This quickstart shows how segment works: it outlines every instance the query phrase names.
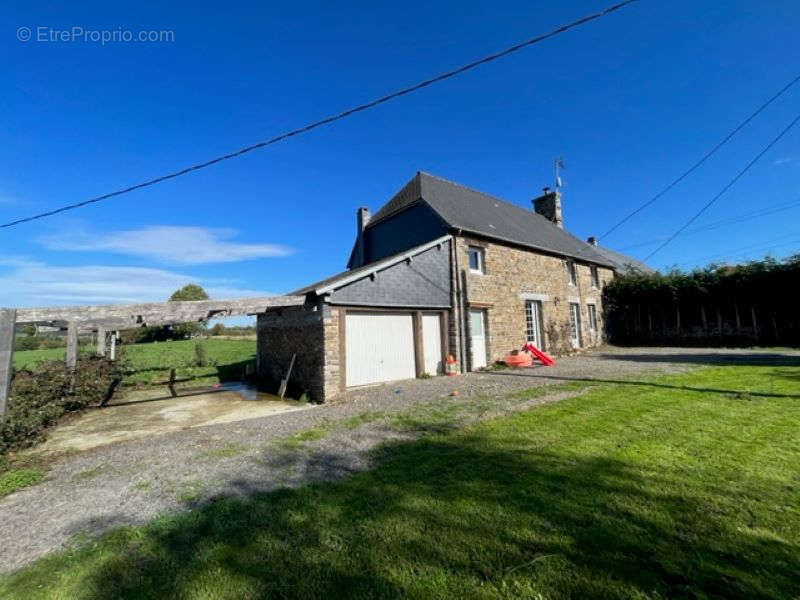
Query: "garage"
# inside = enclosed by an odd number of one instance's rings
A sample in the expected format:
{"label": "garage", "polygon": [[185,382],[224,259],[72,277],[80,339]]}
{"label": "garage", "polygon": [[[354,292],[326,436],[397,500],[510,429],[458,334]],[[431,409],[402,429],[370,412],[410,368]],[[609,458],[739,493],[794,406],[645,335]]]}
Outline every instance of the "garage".
{"label": "garage", "polygon": [[414,338],[414,321],[412,313],[366,312],[352,312],[348,311],[345,318],[346,322],[345,336],[346,344],[346,381],[348,387],[412,378],[416,377],[416,364]]}
{"label": "garage", "polygon": [[298,395],[305,393],[316,402],[325,402],[346,393],[350,388],[445,374],[445,356],[453,353],[454,341],[451,328],[450,237],[443,236],[409,250],[339,274],[297,290],[291,295],[306,296],[304,305],[259,312],[257,366],[260,379],[277,386],[286,376]]}

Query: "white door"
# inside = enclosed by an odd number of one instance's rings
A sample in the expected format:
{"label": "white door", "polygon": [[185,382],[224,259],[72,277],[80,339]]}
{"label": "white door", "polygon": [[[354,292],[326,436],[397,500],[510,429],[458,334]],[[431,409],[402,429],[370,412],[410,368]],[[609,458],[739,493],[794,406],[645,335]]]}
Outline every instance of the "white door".
{"label": "white door", "polygon": [[570,326],[571,340],[573,348],[581,348],[581,337],[580,306],[578,303],[570,303]]}
{"label": "white door", "polygon": [[422,332],[424,367],[424,372],[430,375],[437,375],[443,373],[442,356],[441,333],[441,321],[439,313],[435,314],[422,314]]}
{"label": "white door", "polygon": [[346,314],[345,344],[346,386],[356,386],[379,382],[415,378],[416,373],[412,314],[355,312]]}
{"label": "white door", "polygon": [[540,350],[544,349],[543,345],[542,322],[542,306],[541,301],[535,300],[528,300],[526,303],[526,333],[527,341],[531,343]]}
{"label": "white door", "polygon": [[471,370],[482,368],[487,366],[486,339],[485,334],[485,310],[473,309],[469,311],[470,324],[471,362]]}

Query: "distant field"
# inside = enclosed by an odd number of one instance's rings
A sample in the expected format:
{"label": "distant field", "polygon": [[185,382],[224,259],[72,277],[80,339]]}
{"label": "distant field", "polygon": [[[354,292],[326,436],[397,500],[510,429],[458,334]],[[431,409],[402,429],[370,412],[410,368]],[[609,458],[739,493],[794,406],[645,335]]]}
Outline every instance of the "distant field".
{"label": "distant field", "polygon": [[[163,381],[168,377],[170,368],[176,368],[177,378],[192,378],[185,386],[210,384],[241,379],[245,364],[255,359],[255,351],[256,345],[254,339],[221,339],[212,338],[203,340],[187,340],[138,344],[121,346],[125,361],[131,372],[124,381],[124,385],[145,385]],[[62,360],[66,352],[63,348],[14,352],[14,364],[16,368],[31,368],[38,362],[45,360]],[[205,348],[206,358],[210,366],[200,367],[192,366],[195,359],[195,346],[198,342]],[[90,346],[81,346],[81,353],[91,353],[94,348]]]}

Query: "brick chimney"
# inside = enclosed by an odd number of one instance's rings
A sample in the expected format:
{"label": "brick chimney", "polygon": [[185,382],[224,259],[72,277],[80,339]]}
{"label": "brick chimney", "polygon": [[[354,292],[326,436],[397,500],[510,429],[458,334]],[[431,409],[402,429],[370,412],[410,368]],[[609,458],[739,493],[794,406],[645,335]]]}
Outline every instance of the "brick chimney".
{"label": "brick chimney", "polygon": [[597,246],[598,245],[597,240],[598,239],[594,236],[591,236],[587,238],[587,243],[593,246]]}
{"label": "brick chimney", "polygon": [[549,187],[543,188],[543,194],[532,200],[535,212],[543,216],[554,223],[557,226],[563,229],[563,222],[560,190],[551,191]]}
{"label": "brick chimney", "polygon": [[359,207],[356,214],[357,226],[357,235],[353,262],[352,267],[357,267],[362,265],[366,262],[364,236],[364,231],[370,220],[371,216],[369,208],[365,207]]}

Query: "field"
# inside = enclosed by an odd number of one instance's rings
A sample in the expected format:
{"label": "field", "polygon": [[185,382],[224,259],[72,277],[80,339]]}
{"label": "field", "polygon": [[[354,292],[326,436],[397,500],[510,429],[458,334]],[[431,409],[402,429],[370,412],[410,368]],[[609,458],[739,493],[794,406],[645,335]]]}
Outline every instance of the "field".
{"label": "field", "polygon": [[[225,339],[210,338],[202,340],[186,340],[138,344],[121,346],[124,359],[130,371],[122,385],[147,385],[163,381],[168,377],[170,368],[176,368],[178,378],[190,378],[192,380],[181,385],[206,385],[221,382],[241,379],[245,364],[255,359],[255,341],[251,339]],[[14,367],[19,368],[31,368],[38,362],[44,360],[64,360],[65,351],[63,348],[14,352]],[[204,347],[208,366],[195,366],[195,346],[199,343]],[[81,353],[91,353],[94,348],[90,346],[81,346]]]}
{"label": "field", "polygon": [[339,481],[210,502],[180,516],[165,516],[143,527],[125,528],[44,559],[0,581],[2,598],[168,598],[356,597],[487,598],[665,598],[669,597],[794,598],[800,587],[800,368],[781,366],[725,366],[634,382],[594,386],[578,397],[457,430],[435,427],[420,440],[395,442],[379,450],[374,468]]}

